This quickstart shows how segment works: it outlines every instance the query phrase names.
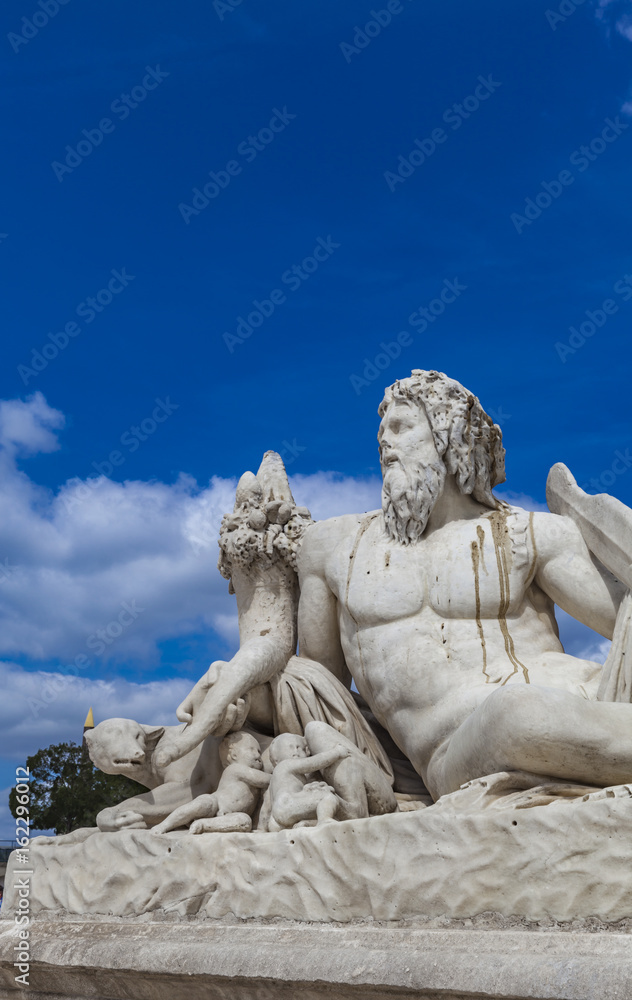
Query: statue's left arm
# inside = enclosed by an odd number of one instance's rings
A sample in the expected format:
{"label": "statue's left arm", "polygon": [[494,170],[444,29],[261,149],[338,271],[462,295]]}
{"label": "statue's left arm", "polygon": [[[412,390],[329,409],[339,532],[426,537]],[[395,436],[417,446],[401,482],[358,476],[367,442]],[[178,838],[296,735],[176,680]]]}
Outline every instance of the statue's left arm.
{"label": "statue's left arm", "polygon": [[612,638],[618,609],[626,589],[591,553],[578,527],[570,517],[547,513],[535,513],[533,519],[536,566],[535,583],[558,605],[571,616],[607,638]]}

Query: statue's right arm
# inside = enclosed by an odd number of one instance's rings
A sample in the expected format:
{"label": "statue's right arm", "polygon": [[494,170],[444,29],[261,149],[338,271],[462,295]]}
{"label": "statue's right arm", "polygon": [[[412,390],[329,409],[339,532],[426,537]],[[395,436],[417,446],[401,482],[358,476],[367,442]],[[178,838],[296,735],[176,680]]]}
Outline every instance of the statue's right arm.
{"label": "statue's right arm", "polygon": [[331,749],[321,752],[321,753],[299,761],[299,768],[296,769],[299,773],[306,774],[321,770],[330,766],[346,757],[350,756],[352,752],[350,748],[339,744]]}
{"label": "statue's right arm", "polygon": [[157,765],[164,767],[171,761],[182,757],[210,734],[221,736],[234,727],[230,707],[246,696],[251,689],[268,681],[284,667],[296,650],[296,618],[297,586],[296,575],[277,565],[265,571],[256,566],[247,571],[235,568],[233,581],[239,612],[240,648],[229,662],[215,661],[176,710],[177,719],[188,724],[182,732],[162,741],[156,756]]}
{"label": "statue's right arm", "polygon": [[338,615],[338,601],[327,581],[325,569],[328,556],[338,540],[337,526],[333,520],[316,523],[306,535],[298,557],[298,570],[300,586],[298,625],[299,656],[316,661],[328,669],[340,680],[349,686],[350,680],[341,643]]}
{"label": "statue's right arm", "polygon": [[239,778],[252,787],[261,789],[265,789],[270,785],[271,776],[269,773],[246,766],[240,765],[232,765],[240,769],[236,772]]}

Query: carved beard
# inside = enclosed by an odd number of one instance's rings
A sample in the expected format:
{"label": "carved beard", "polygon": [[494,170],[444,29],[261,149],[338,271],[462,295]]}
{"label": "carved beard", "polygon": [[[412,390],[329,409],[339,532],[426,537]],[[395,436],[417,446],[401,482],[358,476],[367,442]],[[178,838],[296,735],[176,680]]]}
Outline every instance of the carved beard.
{"label": "carved beard", "polygon": [[441,460],[426,465],[422,467],[416,466],[409,471],[399,460],[386,466],[383,471],[382,507],[385,527],[390,538],[403,545],[414,543],[420,539],[426,527],[430,514],[443,490],[446,474],[445,466]]}

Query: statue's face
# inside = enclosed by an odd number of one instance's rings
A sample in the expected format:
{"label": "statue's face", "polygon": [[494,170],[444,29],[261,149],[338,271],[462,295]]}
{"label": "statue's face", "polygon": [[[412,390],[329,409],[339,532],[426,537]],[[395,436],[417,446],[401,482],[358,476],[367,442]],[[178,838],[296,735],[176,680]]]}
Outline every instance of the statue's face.
{"label": "statue's face", "polygon": [[395,399],[389,403],[384,414],[378,435],[383,480],[382,507],[387,534],[395,541],[405,545],[419,541],[425,529],[430,515],[444,488],[446,473],[445,465],[437,450],[429,421],[423,406],[407,400]]}
{"label": "statue's face", "polygon": [[230,763],[239,763],[252,768],[261,770],[263,766],[259,744],[254,738],[248,740],[244,736],[230,748],[229,759]]}
{"label": "statue's face", "polygon": [[435,444],[430,424],[424,409],[412,402],[396,399],[389,404],[382,420],[378,434],[382,472],[384,476],[391,466],[397,463],[407,469],[436,465],[440,460]]}
{"label": "statue's face", "polygon": [[283,734],[274,740],[272,746],[274,759],[278,762],[293,758],[305,758],[310,756],[309,747],[306,738],[293,734]]}

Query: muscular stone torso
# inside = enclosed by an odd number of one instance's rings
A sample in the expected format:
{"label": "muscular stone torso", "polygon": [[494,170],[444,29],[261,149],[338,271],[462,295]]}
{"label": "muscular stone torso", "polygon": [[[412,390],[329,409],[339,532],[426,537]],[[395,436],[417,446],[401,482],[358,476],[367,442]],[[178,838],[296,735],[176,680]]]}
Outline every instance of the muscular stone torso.
{"label": "muscular stone torso", "polygon": [[337,599],[342,647],[358,690],[424,777],[433,754],[492,690],[505,684],[534,684],[561,687],[587,697],[595,694],[600,668],[595,664],[565,655],[557,635],[552,603],[535,584],[537,553],[528,512],[495,511],[475,519],[452,522],[405,548],[387,539],[379,513],[349,520],[349,529],[327,559],[326,580]]}

